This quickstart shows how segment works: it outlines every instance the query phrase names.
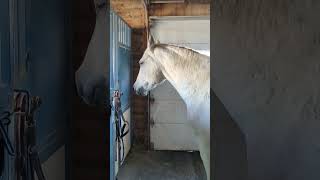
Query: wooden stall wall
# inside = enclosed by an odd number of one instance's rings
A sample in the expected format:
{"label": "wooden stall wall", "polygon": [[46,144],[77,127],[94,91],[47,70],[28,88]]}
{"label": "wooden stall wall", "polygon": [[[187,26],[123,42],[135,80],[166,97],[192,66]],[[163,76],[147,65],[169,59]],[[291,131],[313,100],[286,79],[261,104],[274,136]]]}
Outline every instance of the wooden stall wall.
{"label": "wooden stall wall", "polygon": [[[132,101],[132,114],[134,129],[134,144],[137,144],[142,145],[146,148],[148,144],[148,110],[147,112],[148,106],[148,101],[147,97],[140,96],[136,95],[133,91],[132,97],[131,95]],[[139,72],[140,67],[138,62],[142,56],[144,52],[144,51],[147,47],[147,35],[145,29],[133,29],[132,34],[132,56],[133,62],[132,64],[133,68],[133,72],[132,85],[136,79]]]}

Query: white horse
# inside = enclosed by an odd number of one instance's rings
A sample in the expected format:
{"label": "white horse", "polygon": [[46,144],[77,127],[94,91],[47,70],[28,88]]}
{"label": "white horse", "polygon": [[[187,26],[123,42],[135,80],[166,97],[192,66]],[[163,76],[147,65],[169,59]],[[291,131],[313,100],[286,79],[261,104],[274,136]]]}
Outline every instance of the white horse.
{"label": "white horse", "polygon": [[148,46],[139,62],[140,68],[136,81],[134,84],[134,88],[137,94],[146,96],[149,91],[153,89],[166,80],[170,82],[177,91],[184,101],[187,107],[189,121],[194,131],[199,147],[201,158],[204,165],[208,180],[210,179],[210,60],[208,56],[199,53],[187,48],[164,44],[154,44],[153,38],[151,36],[148,41]]}

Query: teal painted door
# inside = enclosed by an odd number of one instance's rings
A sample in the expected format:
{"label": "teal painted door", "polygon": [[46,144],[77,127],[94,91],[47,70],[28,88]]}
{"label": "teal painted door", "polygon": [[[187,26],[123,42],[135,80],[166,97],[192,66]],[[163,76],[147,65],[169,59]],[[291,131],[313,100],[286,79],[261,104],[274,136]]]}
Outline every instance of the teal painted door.
{"label": "teal painted door", "polygon": [[[10,102],[9,98],[11,82],[11,74],[10,51],[10,33],[9,4],[9,0],[1,0],[0,2],[0,121],[4,122],[1,118],[5,117],[2,112],[10,110],[9,103]],[[4,147],[5,147],[3,142],[4,141],[0,140],[0,180],[8,180],[9,168],[8,164],[9,160],[9,157]],[[6,125],[5,129],[8,131],[8,127]],[[2,138],[1,136],[0,134],[0,138]]]}
{"label": "teal painted door", "polygon": [[[5,111],[11,111],[10,103],[12,102],[13,89],[23,89],[29,91],[32,96],[40,96],[43,102],[35,116],[37,129],[37,141],[40,158],[42,162],[46,161],[56,150],[65,144],[66,126],[69,116],[69,100],[68,93],[70,88],[71,80],[69,70],[71,70],[71,62],[69,58],[68,49],[69,40],[68,35],[68,20],[69,16],[68,1],[60,0],[49,0],[45,1],[37,0],[27,0],[23,1],[13,0],[1,0],[0,3],[0,115]],[[4,173],[0,172],[0,180],[10,180],[14,167],[14,162],[5,154],[4,159],[0,159],[0,168],[5,169]],[[11,139],[13,139],[13,121],[8,128]]]}
{"label": "teal painted door", "polygon": [[0,102],[0,107],[2,108],[6,105],[4,101],[5,97],[6,99],[6,94],[10,85],[11,74],[10,57],[10,36],[9,5],[9,1],[7,0],[1,0],[0,3],[0,94],[1,94],[0,98],[1,98]]}
{"label": "teal painted door", "polygon": [[[111,11],[110,16],[110,80],[110,95],[112,96],[114,90],[118,90],[122,93],[121,98],[121,108],[125,118],[129,118],[125,120],[130,121],[130,111],[131,81],[131,30],[118,15]],[[110,180],[114,180],[116,176],[118,170],[119,158],[117,152],[118,144],[116,141],[115,117],[115,113],[113,110],[110,121]],[[130,133],[124,139],[125,143],[125,152],[127,152],[130,147],[131,139],[132,135],[130,130]],[[129,127],[131,124],[129,121]],[[120,125],[123,126],[123,124]]]}
{"label": "teal painted door", "polygon": [[[25,81],[18,85],[29,90],[32,95],[40,96],[43,102],[37,114],[37,142],[39,146],[40,160],[45,161],[58,149],[65,144],[66,129],[66,124],[70,115],[70,98],[68,93],[70,88],[71,80],[69,71],[71,70],[68,48],[69,38],[67,21],[69,16],[67,6],[69,1],[61,0],[28,0],[25,6],[27,17],[25,21],[26,31],[25,54],[29,56],[29,59],[20,59],[27,62],[23,62],[20,64],[27,64],[26,75],[28,77],[22,80]],[[22,67],[19,71],[23,71]]]}

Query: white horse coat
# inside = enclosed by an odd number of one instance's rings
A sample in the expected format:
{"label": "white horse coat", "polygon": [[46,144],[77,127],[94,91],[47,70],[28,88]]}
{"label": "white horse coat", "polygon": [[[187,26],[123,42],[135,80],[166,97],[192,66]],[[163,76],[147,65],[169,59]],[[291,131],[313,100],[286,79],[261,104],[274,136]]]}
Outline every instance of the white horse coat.
{"label": "white horse coat", "polygon": [[207,175],[207,179],[210,180],[210,60],[208,56],[201,54],[190,49],[170,45],[160,44],[153,44],[153,40],[151,36],[148,43],[148,47],[140,61],[140,68],[138,76],[134,86],[136,93],[142,95],[146,95],[151,90],[155,88],[165,80],[169,81],[177,91],[184,101],[187,107],[189,122],[193,129],[199,146],[200,153]]}

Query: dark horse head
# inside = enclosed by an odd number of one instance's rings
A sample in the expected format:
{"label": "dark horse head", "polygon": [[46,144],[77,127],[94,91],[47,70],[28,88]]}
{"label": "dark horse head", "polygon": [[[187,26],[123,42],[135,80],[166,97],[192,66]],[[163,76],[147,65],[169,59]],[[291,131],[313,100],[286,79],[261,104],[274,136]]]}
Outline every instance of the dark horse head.
{"label": "dark horse head", "polygon": [[104,95],[107,91],[107,86],[109,79],[108,69],[107,44],[108,43],[107,38],[107,16],[107,11],[105,7],[105,0],[94,0],[96,12],[96,21],[95,28],[93,33],[89,44],[87,50],[84,60],[80,67],[76,72],[75,77],[78,94],[88,104],[97,104],[103,102],[105,97]]}

